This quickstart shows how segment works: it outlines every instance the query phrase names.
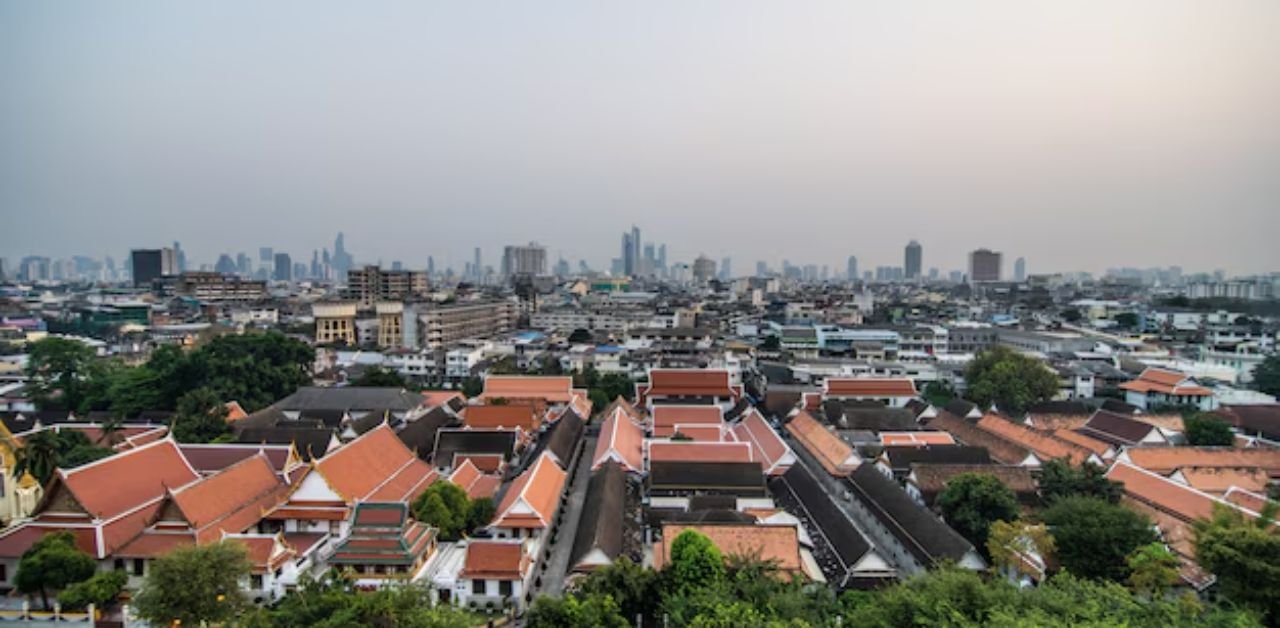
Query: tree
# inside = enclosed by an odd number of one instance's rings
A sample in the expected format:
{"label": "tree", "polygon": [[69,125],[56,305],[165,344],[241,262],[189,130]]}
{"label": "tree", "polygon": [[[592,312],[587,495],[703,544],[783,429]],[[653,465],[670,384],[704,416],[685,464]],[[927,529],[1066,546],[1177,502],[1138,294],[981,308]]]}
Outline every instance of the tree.
{"label": "tree", "polygon": [[80,341],[57,337],[47,337],[29,345],[26,373],[30,379],[29,388],[34,402],[42,409],[63,409],[77,411],[86,397],[91,366],[96,358],[92,348]]}
{"label": "tree", "polygon": [[306,385],[311,382],[311,366],[314,361],[314,350],[305,343],[276,332],[220,336],[188,355],[185,362],[178,365],[181,372],[189,379],[185,390],[206,386],[212,389],[218,398],[224,400],[237,400],[246,411],[253,412],[266,406]]}
{"label": "tree", "polygon": [[85,609],[91,604],[100,609],[111,606],[117,601],[127,582],[127,574],[123,571],[97,572],[86,580],[72,584],[63,590],[58,599],[62,607],[68,609]]}
{"label": "tree", "polygon": [[1280,353],[1276,353],[1267,357],[1255,367],[1253,375],[1253,385],[1259,391],[1269,395],[1280,396]]}
{"label": "tree", "polygon": [[760,343],[759,348],[763,351],[779,351],[781,348],[781,341],[779,336],[775,335],[770,335],[765,337],[763,341]]}
{"label": "tree", "polygon": [[992,474],[965,473],[956,476],[951,480],[938,498],[938,504],[946,522],[981,551],[986,552],[988,534],[992,523],[998,521],[1012,521],[1018,517],[1018,505],[1015,494]]}
{"label": "tree", "polygon": [[352,383],[353,386],[366,387],[406,388],[407,386],[405,381],[398,372],[392,370],[379,367],[370,367],[363,372],[363,374]]}
{"label": "tree", "polygon": [[1232,446],[1235,441],[1235,436],[1229,424],[1225,421],[1213,416],[1201,413],[1189,413],[1184,419],[1184,432],[1189,444],[1195,446]]}
{"label": "tree", "polygon": [[1075,308],[1067,308],[1061,314],[1063,319],[1067,322],[1074,323],[1079,321],[1082,317],[1081,312]]}
{"label": "tree", "polygon": [[1073,496],[1059,499],[1042,514],[1056,542],[1059,562],[1063,568],[1078,576],[1122,582],[1128,578],[1129,570],[1125,559],[1140,547],[1158,541],[1149,518],[1136,512],[1094,497]]}
{"label": "tree", "polygon": [[1043,500],[1050,505],[1060,499],[1073,496],[1089,496],[1099,498],[1111,503],[1118,503],[1123,492],[1122,485],[1105,477],[1105,470],[1097,465],[1087,462],[1077,468],[1062,460],[1052,460],[1042,465],[1040,483],[1040,493]]}
{"label": "tree", "polygon": [[694,530],[684,530],[672,542],[670,552],[670,567],[675,588],[678,592],[707,587],[722,580],[725,575],[724,558],[719,550],[708,537]]}
{"label": "tree", "polygon": [[44,608],[49,609],[48,591],[61,590],[72,584],[86,580],[95,574],[96,564],[92,557],[77,547],[75,537],[71,532],[61,531],[45,535],[33,544],[20,558],[15,579],[16,588],[24,594],[39,593]]}
{"label": "tree", "polygon": [[58,466],[59,456],[59,440],[56,432],[46,429],[26,437],[20,448],[16,450],[16,462],[14,470],[14,477],[21,478],[25,473],[29,473],[42,485],[48,484]]}
{"label": "tree", "polygon": [[1276,506],[1275,502],[1268,502],[1258,518],[1249,518],[1237,509],[1222,505],[1216,506],[1212,518],[1195,523],[1194,541],[1196,560],[1202,567],[1216,576],[1220,592],[1227,599],[1265,614],[1273,623],[1280,618],[1280,534],[1275,525],[1274,517]]}
{"label": "tree", "polygon": [[173,419],[172,430],[174,438],[183,443],[208,443],[232,431],[226,420],[227,412],[226,406],[211,388],[196,388],[179,399],[177,411]]}
{"label": "tree", "polygon": [[[64,469],[71,469],[113,455],[114,450],[91,442],[83,432],[73,429],[63,429],[56,432],[55,441],[56,442],[58,467]],[[106,440],[105,434],[102,440]]]}
{"label": "tree", "polygon": [[412,583],[396,583],[370,591],[357,590],[349,580],[334,570],[317,581],[304,574],[298,589],[288,594],[270,609],[255,609],[238,618],[236,624],[248,628],[345,628],[349,626],[367,626],[421,628],[470,628],[478,625],[476,618],[466,612],[447,605],[432,606],[430,592],[420,585]]}
{"label": "tree", "polygon": [[922,396],[927,402],[936,407],[940,408],[944,406],[955,398],[955,391],[949,383],[941,381],[932,381],[925,385],[922,392]]}
{"label": "tree", "polygon": [[471,529],[468,524],[471,519],[471,503],[465,490],[449,481],[437,481],[430,486],[412,503],[412,509],[416,519],[437,528],[441,539],[449,541],[456,540]]}
{"label": "tree", "polygon": [[607,595],[617,602],[622,616],[630,619],[639,615],[652,616],[659,606],[660,594],[657,574],[652,570],[635,563],[625,556],[607,566],[596,570],[578,584],[578,592],[587,595]]}
{"label": "tree", "polygon": [[1057,376],[1038,360],[1015,352],[1007,347],[997,346],[980,352],[967,369],[966,378],[968,385],[967,395],[970,400],[982,406],[994,404],[1003,411],[1018,414],[1034,403],[1051,399],[1058,391]]}
{"label": "tree", "polygon": [[467,513],[466,527],[468,531],[473,531],[486,526],[491,522],[496,514],[496,506],[491,498],[485,497],[481,497],[471,501]]}
{"label": "tree", "polygon": [[1123,312],[1115,315],[1113,318],[1117,326],[1128,329],[1132,329],[1138,327],[1140,320],[1138,314],[1131,312]]}
{"label": "tree", "polygon": [[483,382],[480,378],[472,376],[463,380],[461,387],[461,392],[465,397],[472,398],[479,396],[483,391]]}
{"label": "tree", "polygon": [[1155,598],[1162,597],[1179,579],[1178,569],[1179,561],[1163,544],[1156,542],[1138,548],[1126,558],[1126,563],[1131,573],[1128,580],[1130,587],[1137,593]]}
{"label": "tree", "polygon": [[142,587],[133,600],[138,615],[155,625],[167,625],[177,619],[184,625],[226,622],[240,615],[250,604],[240,585],[241,581],[249,577],[251,567],[244,545],[234,541],[224,541],[218,543],[177,549],[154,560]]}
{"label": "tree", "polygon": [[593,594],[579,597],[572,595],[554,598],[543,595],[538,597],[531,606],[525,618],[526,624],[531,628],[628,628],[631,624],[623,616],[613,598],[606,594]]}
{"label": "tree", "polygon": [[578,344],[589,343],[593,341],[592,333],[587,329],[577,328],[569,336],[567,340],[571,343]]}
{"label": "tree", "polygon": [[986,545],[987,552],[994,568],[1021,572],[1024,564],[1023,556],[1037,555],[1047,561],[1054,553],[1056,549],[1055,541],[1043,524],[1031,524],[1021,520],[1012,521],[1000,520],[993,522],[989,530]]}

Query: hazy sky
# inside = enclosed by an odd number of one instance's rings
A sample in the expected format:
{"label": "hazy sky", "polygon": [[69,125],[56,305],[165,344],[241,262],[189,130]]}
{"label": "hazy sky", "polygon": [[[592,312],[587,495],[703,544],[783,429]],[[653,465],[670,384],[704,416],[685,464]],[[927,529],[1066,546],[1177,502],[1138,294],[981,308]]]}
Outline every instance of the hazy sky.
{"label": "hazy sky", "polygon": [[1276,0],[833,1],[509,2],[60,2],[0,2],[0,256],[106,254],[179,240],[195,262],[270,245],[306,260],[342,229],[357,260],[461,265],[476,244],[496,266],[501,245],[532,240],[599,267],[618,254],[620,233],[634,221],[649,239],[668,242],[671,258],[732,255],[739,273],[751,271],[757,259],[842,265],[854,253],[863,268],[902,263],[902,247],[912,237],[923,243],[925,268],[961,269],[966,251],[983,245],[1027,258],[1030,272],[1179,263],[1190,269],[1280,270],[1280,3]]}

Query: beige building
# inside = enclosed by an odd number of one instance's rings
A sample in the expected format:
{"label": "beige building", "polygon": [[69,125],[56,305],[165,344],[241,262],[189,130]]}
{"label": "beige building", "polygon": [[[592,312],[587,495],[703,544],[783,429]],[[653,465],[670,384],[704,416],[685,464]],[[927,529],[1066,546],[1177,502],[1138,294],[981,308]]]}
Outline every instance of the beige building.
{"label": "beige building", "polygon": [[378,266],[371,265],[348,271],[345,298],[355,301],[361,309],[371,309],[378,301],[400,301],[417,296],[424,296],[430,291],[426,271],[396,270],[383,270]]}
{"label": "beige building", "polygon": [[226,275],[216,272],[190,271],[179,274],[174,284],[175,294],[193,297],[202,301],[251,301],[265,298],[267,294],[265,281],[243,279],[233,275]]}
{"label": "beige building", "polygon": [[513,301],[506,300],[470,303],[459,303],[444,305],[430,305],[419,317],[418,333],[421,346],[431,349],[445,348],[466,339],[485,338],[510,331],[515,327],[519,314],[518,304]]}
{"label": "beige building", "polygon": [[380,348],[389,349],[402,348],[404,344],[404,317],[405,307],[403,303],[397,302],[378,302],[375,307],[378,323],[378,339],[377,343]]}
{"label": "beige building", "polygon": [[341,342],[350,345],[357,345],[357,340],[355,324],[357,304],[349,302],[333,302],[329,303],[316,303],[311,306],[316,325],[315,338],[317,344],[327,344]]}

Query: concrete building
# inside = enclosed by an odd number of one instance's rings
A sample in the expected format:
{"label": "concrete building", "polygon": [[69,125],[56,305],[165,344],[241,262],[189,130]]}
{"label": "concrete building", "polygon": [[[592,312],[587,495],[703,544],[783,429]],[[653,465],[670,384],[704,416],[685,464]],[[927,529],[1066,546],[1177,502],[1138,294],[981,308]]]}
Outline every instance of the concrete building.
{"label": "concrete building", "polygon": [[274,253],[274,264],[273,279],[277,281],[282,281],[287,282],[292,280],[292,262],[290,256],[286,253]]}
{"label": "concrete building", "polygon": [[378,302],[375,307],[378,324],[377,345],[381,348],[394,349],[404,347],[404,319],[405,307],[403,303],[394,301],[390,302]]}
{"label": "concrete building", "polygon": [[175,294],[192,297],[202,301],[253,301],[265,298],[267,294],[266,281],[245,279],[235,275],[226,275],[218,272],[196,271],[188,271],[179,275],[173,283]]}
{"label": "concrete building", "polygon": [[546,248],[532,241],[527,245],[513,245],[505,247],[502,262],[502,272],[504,277],[511,277],[519,275],[536,276],[546,275]]}
{"label": "concrete building", "polygon": [[705,283],[716,277],[716,262],[705,256],[699,256],[694,262],[692,270],[694,280],[701,283]]}
{"label": "concrete building", "polygon": [[431,349],[442,349],[453,345],[463,340],[490,337],[511,331],[515,326],[519,313],[518,303],[507,300],[428,306],[419,316],[418,334],[420,346]]}
{"label": "concrete building", "polygon": [[1020,283],[1026,281],[1026,261],[1024,257],[1018,257],[1015,262],[1014,269],[1014,280]]}
{"label": "concrete building", "polygon": [[913,280],[921,278],[922,262],[922,246],[916,241],[912,239],[905,248],[905,258],[904,262],[905,276],[907,280]]}
{"label": "concrete building", "polygon": [[176,256],[173,249],[169,248],[159,249],[136,249],[131,252],[131,257],[134,287],[150,286],[152,282],[165,276],[172,276],[178,274]]}
{"label": "concrete building", "polygon": [[971,283],[1000,281],[1001,277],[1002,254],[988,249],[978,249],[969,254],[969,279]]}
{"label": "concrete building", "polygon": [[345,292],[345,298],[356,301],[362,309],[371,309],[378,301],[401,301],[416,296],[425,295],[429,290],[427,273],[423,271],[401,270],[384,270],[375,265],[367,265],[362,268],[350,270],[347,275],[347,286]]}
{"label": "concrete building", "polygon": [[339,342],[354,345],[357,341],[355,323],[357,304],[349,302],[333,302],[329,303],[316,303],[312,305],[312,311],[316,326],[315,337],[317,344],[323,344]]}

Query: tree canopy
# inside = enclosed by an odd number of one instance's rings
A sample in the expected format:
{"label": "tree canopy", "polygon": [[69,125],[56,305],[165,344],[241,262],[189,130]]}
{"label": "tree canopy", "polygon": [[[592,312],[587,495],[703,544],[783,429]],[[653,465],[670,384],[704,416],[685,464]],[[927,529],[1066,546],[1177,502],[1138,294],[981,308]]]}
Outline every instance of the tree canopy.
{"label": "tree canopy", "polygon": [[1201,413],[1190,413],[1184,419],[1184,433],[1188,443],[1193,446],[1232,446],[1236,440],[1230,425],[1225,421],[1214,416]]}
{"label": "tree canopy", "polygon": [[1056,542],[1057,554],[1061,567],[1076,575],[1086,578],[1125,582],[1130,574],[1126,558],[1139,548],[1158,540],[1150,520],[1142,514],[1095,497],[1073,496],[1059,499],[1041,514]]}
{"label": "tree canopy", "polygon": [[47,337],[29,345],[26,373],[30,379],[29,388],[33,401],[41,408],[80,410],[90,388],[90,378],[96,358],[94,349],[81,341],[58,337]]}
{"label": "tree canopy", "polygon": [[1228,599],[1265,615],[1273,622],[1280,618],[1280,531],[1276,528],[1274,518],[1276,505],[1270,501],[1258,518],[1249,518],[1236,509],[1217,505],[1211,519],[1197,523],[1195,527],[1195,552],[1198,563],[1217,577],[1219,592]]}
{"label": "tree canopy", "polygon": [[346,578],[332,572],[318,581],[305,577],[297,590],[288,594],[270,609],[255,609],[239,617],[239,624],[248,628],[345,628],[349,626],[378,626],[404,628],[468,628],[478,625],[475,616],[447,605],[431,606],[429,591],[419,585],[408,583],[385,586],[373,591],[357,591]]}
{"label": "tree canopy", "polygon": [[1255,367],[1253,374],[1253,385],[1258,391],[1275,396],[1280,396],[1280,352],[1267,357]]}
{"label": "tree canopy", "polygon": [[57,468],[70,469],[110,456],[115,452],[109,448],[94,444],[83,432],[73,429],[45,429],[25,437],[22,447],[15,451],[16,462],[14,473],[15,477],[20,477],[25,473],[29,473],[43,485],[48,483]]}
{"label": "tree canopy", "polygon": [[1052,460],[1042,466],[1039,485],[1042,499],[1050,505],[1060,499],[1073,496],[1084,496],[1095,497],[1111,503],[1118,503],[1123,491],[1121,485],[1105,477],[1105,470],[1100,466],[1087,462],[1078,467],[1074,467],[1064,460]]}
{"label": "tree canopy", "polygon": [[948,524],[982,551],[986,552],[989,529],[995,521],[1012,521],[1018,517],[1019,511],[1015,494],[992,474],[966,473],[952,478],[938,498],[938,504],[944,518]]}
{"label": "tree canopy", "polygon": [[100,609],[113,605],[121,594],[127,582],[128,576],[124,571],[106,571],[96,573],[86,580],[72,584],[64,589],[57,598],[64,609],[86,609],[91,603]]}
{"label": "tree canopy", "polygon": [[174,438],[183,443],[209,443],[231,434],[231,426],[226,422],[227,408],[212,389],[201,387],[186,394],[178,401],[177,410],[173,420],[172,429]]}
{"label": "tree canopy", "polygon": [[434,483],[425,490],[412,504],[412,511],[416,519],[437,528],[442,540],[453,541],[489,523],[494,515],[495,508],[491,499],[485,498],[471,500],[464,489],[445,479]]}
{"label": "tree canopy", "polygon": [[375,366],[367,369],[357,378],[352,383],[352,385],[363,387],[374,387],[397,388],[404,389],[409,387],[404,378],[397,372],[393,370]]}
{"label": "tree canopy", "polygon": [[87,580],[94,575],[96,568],[95,559],[77,547],[75,537],[71,532],[61,531],[44,535],[21,556],[15,578],[15,584],[18,591],[28,594],[39,593],[44,607],[49,609],[48,592],[66,589],[70,585]]}
{"label": "tree canopy", "polygon": [[1178,571],[1179,561],[1162,543],[1155,542],[1138,548],[1125,559],[1130,572],[1128,582],[1131,588],[1138,593],[1159,598],[1179,581]]}
{"label": "tree canopy", "polygon": [[177,549],[153,561],[141,589],[134,598],[134,607],[139,615],[154,625],[167,625],[177,619],[183,626],[225,622],[237,617],[251,606],[240,582],[249,577],[251,567],[243,544],[233,541],[224,541],[218,543]]}
{"label": "tree canopy", "polygon": [[966,395],[970,400],[982,406],[996,405],[1000,410],[1016,414],[1026,410],[1032,404],[1050,399],[1058,392],[1057,376],[1038,360],[1021,354],[1002,346],[996,346],[979,353],[966,370],[967,391]]}

